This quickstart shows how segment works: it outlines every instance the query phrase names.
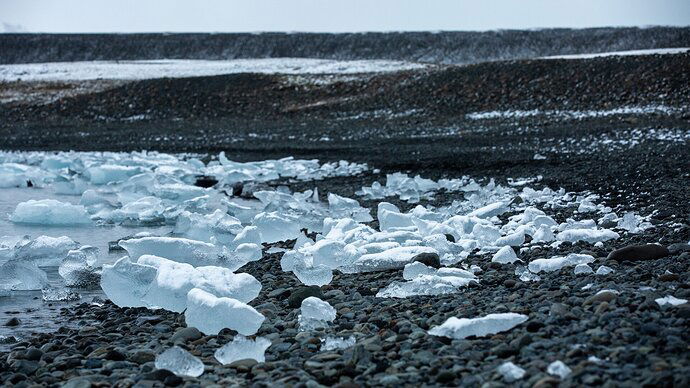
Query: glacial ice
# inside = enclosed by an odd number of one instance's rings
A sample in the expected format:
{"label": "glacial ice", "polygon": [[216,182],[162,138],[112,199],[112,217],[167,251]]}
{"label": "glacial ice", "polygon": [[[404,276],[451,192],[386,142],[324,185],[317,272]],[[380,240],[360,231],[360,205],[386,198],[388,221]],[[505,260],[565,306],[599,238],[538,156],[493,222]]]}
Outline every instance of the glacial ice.
{"label": "glacial ice", "polygon": [[592,263],[596,260],[591,255],[571,253],[564,257],[562,256],[557,256],[547,259],[537,259],[530,262],[528,266],[529,270],[534,273],[545,272],[552,272],[560,270],[562,268],[569,266],[576,266],[579,264],[587,264]]}
{"label": "glacial ice", "polygon": [[498,373],[502,376],[505,382],[509,384],[521,379],[525,376],[526,373],[524,369],[523,369],[511,362],[505,362],[497,368]]}
{"label": "glacial ice", "polygon": [[347,338],[329,336],[324,339],[320,340],[322,344],[320,350],[323,351],[331,351],[341,349],[346,349],[355,345],[356,341],[354,335]]}
{"label": "glacial ice", "polygon": [[607,266],[603,266],[603,265],[599,267],[596,272],[596,275],[603,276],[610,274],[616,271],[613,270],[613,269]]}
{"label": "glacial ice", "polygon": [[191,289],[196,288],[206,291],[218,297],[228,297],[246,303],[257,297],[261,289],[261,284],[251,275],[242,273],[237,275],[227,268],[208,266],[195,268],[187,263],[180,263],[160,257],[149,255],[142,255],[136,263],[157,268],[156,278],[143,299],[148,305],[159,307],[172,311],[181,312],[186,308],[187,294]]}
{"label": "glacial ice", "polygon": [[275,212],[266,213],[265,211],[256,215],[253,221],[253,225],[257,227],[261,236],[263,242],[275,242],[288,240],[297,238],[300,233],[300,228],[299,223],[295,220],[289,219]]}
{"label": "glacial ice", "polygon": [[45,302],[63,302],[79,300],[81,297],[78,293],[65,289],[44,288],[41,290],[42,296],[42,300]]}
{"label": "glacial ice", "polygon": [[63,258],[66,257],[69,251],[79,248],[79,244],[67,236],[55,237],[46,236],[42,235],[21,245],[15,247],[14,252],[14,257],[18,260],[26,260],[31,261],[40,266],[59,266]]}
{"label": "glacial ice", "polygon": [[447,337],[455,339],[462,339],[473,336],[481,337],[509,330],[520,324],[525,322],[528,318],[526,315],[514,313],[501,313],[499,314],[490,314],[483,317],[470,319],[452,317],[445,321],[442,325],[433,327],[429,331],[430,335]]}
{"label": "glacial ice", "polygon": [[202,375],[204,371],[204,365],[202,361],[187,351],[178,346],[175,346],[166,350],[162,353],[156,356],[155,361],[155,367],[158,369],[164,369],[169,371],[178,376],[182,376],[197,377]]}
{"label": "glacial ice", "polygon": [[126,250],[133,261],[144,255],[151,255],[165,258],[171,260],[196,266],[220,265],[223,261],[220,257],[221,252],[215,245],[199,241],[184,238],[166,237],[142,237],[144,238],[131,239],[122,241],[118,244]]}
{"label": "glacial ice", "polygon": [[185,319],[188,326],[195,327],[206,335],[214,335],[224,328],[229,328],[243,335],[252,335],[256,333],[265,319],[263,315],[258,312],[252,307],[242,302],[235,299],[224,297],[217,297],[210,293],[194,287],[187,295],[187,299],[185,315]]}
{"label": "glacial ice", "polygon": [[568,229],[559,233],[556,237],[559,241],[567,241],[571,242],[584,241],[590,243],[604,242],[612,239],[616,239],[621,236],[617,233],[607,229]]}
{"label": "glacial ice", "polygon": [[80,205],[74,205],[62,202],[52,199],[45,199],[43,200],[29,200],[18,204],[10,218],[11,222],[24,224],[47,225],[76,225],[91,224],[92,222],[85,208]]}
{"label": "glacial ice", "polygon": [[12,291],[31,290],[36,290],[41,289],[48,284],[47,274],[31,262],[19,260],[11,260],[0,266],[0,295],[6,294]]}
{"label": "glacial ice", "polygon": [[75,250],[70,250],[60,264],[58,271],[59,275],[64,279],[65,285],[69,287],[90,288],[98,287],[100,280],[100,274],[97,268],[98,259],[100,252],[98,248],[90,246],[83,246]]}
{"label": "glacial ice", "polygon": [[253,359],[260,363],[265,362],[265,352],[271,345],[271,341],[264,337],[257,337],[253,340],[241,335],[236,335],[232,341],[226,344],[215,351],[214,356],[218,362],[224,365],[227,365],[239,360],[248,359]]}
{"label": "glacial ice", "polygon": [[352,263],[353,272],[368,272],[381,271],[400,268],[411,261],[414,256],[423,253],[437,253],[435,249],[429,247],[419,246],[412,246],[408,247],[399,247],[390,249],[379,253],[365,254],[360,257]]}
{"label": "glacial ice", "polygon": [[505,246],[497,251],[494,255],[491,261],[496,262],[502,264],[511,264],[517,261],[522,261],[516,256],[515,252],[511,246]]}
{"label": "glacial ice", "polygon": [[104,164],[102,165],[88,168],[85,172],[85,176],[88,177],[91,183],[97,185],[102,185],[113,182],[119,182],[124,181],[133,176],[146,171],[140,167],[134,166],[129,166],[110,164]]}
{"label": "glacial ice", "polygon": [[661,306],[668,304],[672,306],[675,306],[683,304],[688,303],[688,300],[679,298],[675,298],[674,296],[668,295],[665,297],[655,299],[655,302]]}
{"label": "glacial ice", "polygon": [[436,269],[419,262],[414,262],[406,265],[403,271],[403,278],[408,281],[404,282],[395,281],[378,292],[375,296],[383,298],[405,298],[418,295],[439,295],[457,292],[460,287],[466,286],[473,281],[477,281],[476,276],[472,272],[457,268],[444,268]]}
{"label": "glacial ice", "polygon": [[154,266],[140,264],[132,262],[129,257],[123,257],[111,265],[105,264],[103,267],[101,277],[101,287],[108,298],[115,304],[120,307],[147,307],[147,305],[143,300],[156,278],[157,270]]}
{"label": "glacial ice", "polygon": [[572,371],[566,364],[559,360],[558,360],[549,364],[547,368],[547,373],[551,375],[557,376],[562,379],[565,379],[569,375],[570,375]]}
{"label": "glacial ice", "polygon": [[336,310],[326,302],[316,297],[308,297],[303,300],[301,306],[298,318],[299,327],[300,331],[308,331],[328,326],[328,323],[334,321],[336,317]]}
{"label": "glacial ice", "polygon": [[574,269],[574,273],[575,275],[586,274],[593,274],[594,270],[587,264],[585,263],[581,263],[583,264],[577,264]]}

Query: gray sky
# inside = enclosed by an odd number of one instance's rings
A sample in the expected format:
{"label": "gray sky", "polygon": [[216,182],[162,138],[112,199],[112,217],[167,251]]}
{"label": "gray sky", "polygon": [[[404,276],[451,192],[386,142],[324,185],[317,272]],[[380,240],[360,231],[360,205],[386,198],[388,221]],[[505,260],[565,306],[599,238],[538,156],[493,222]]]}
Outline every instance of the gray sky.
{"label": "gray sky", "polygon": [[419,0],[415,1],[407,0],[0,0],[0,31],[61,32],[228,32],[287,31],[347,32],[352,31],[477,30],[538,28],[545,27],[576,27],[670,25],[690,25],[690,0]]}

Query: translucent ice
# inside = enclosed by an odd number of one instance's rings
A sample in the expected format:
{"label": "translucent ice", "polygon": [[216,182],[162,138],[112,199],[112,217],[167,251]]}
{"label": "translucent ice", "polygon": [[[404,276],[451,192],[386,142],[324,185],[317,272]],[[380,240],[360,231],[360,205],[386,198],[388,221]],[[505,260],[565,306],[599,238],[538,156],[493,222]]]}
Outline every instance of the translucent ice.
{"label": "translucent ice", "polygon": [[76,250],[70,250],[67,255],[60,264],[58,272],[63,279],[68,287],[91,288],[98,287],[100,280],[100,273],[97,272],[96,264],[98,260],[99,252],[98,248],[90,246],[83,246]]}
{"label": "translucent ice", "polygon": [[348,348],[354,346],[356,342],[355,336],[351,336],[347,338],[329,336],[321,340],[322,344],[321,347],[321,351],[329,351]]}
{"label": "translucent ice", "polygon": [[483,244],[492,244],[501,237],[500,230],[496,227],[492,225],[482,224],[476,224],[472,230],[472,235]]}
{"label": "translucent ice", "polygon": [[196,266],[218,265],[221,261],[218,248],[212,244],[184,238],[164,237],[146,237],[142,238],[125,240],[119,243],[128,253],[134,261],[143,255],[150,255],[162,257],[171,260]]}
{"label": "translucent ice", "polygon": [[89,224],[92,222],[86,210],[83,206],[66,203],[51,199],[46,199],[42,200],[29,200],[18,204],[10,217],[10,221],[16,223],[42,225],[78,225]]}
{"label": "translucent ice", "polygon": [[596,274],[602,276],[610,274],[616,271],[613,270],[613,269],[607,266],[603,266],[603,265],[597,269]]}
{"label": "translucent ice", "polygon": [[435,268],[426,265],[420,262],[414,262],[412,263],[406,264],[403,270],[403,278],[406,280],[411,280],[419,276],[424,275],[433,275],[437,272]]}
{"label": "translucent ice", "polygon": [[506,246],[511,246],[518,247],[525,243],[525,233],[518,231],[502,237],[498,238],[494,243],[494,245],[499,247]]}
{"label": "translucent ice", "polygon": [[314,330],[314,329],[328,326],[328,322],[332,322],[336,317],[336,310],[326,302],[316,297],[308,297],[302,301],[300,312],[298,319],[300,330],[305,331]]}
{"label": "translucent ice", "polygon": [[156,267],[131,262],[129,257],[123,257],[117,261],[112,265],[103,265],[101,280],[101,287],[108,298],[114,303],[120,307],[141,307],[148,305],[142,300],[155,280],[157,272]]}
{"label": "translucent ice", "polygon": [[102,185],[107,183],[124,181],[131,177],[144,171],[141,167],[114,165],[100,165],[102,166],[92,167],[86,170],[85,174],[89,178],[91,183],[97,185]]}
{"label": "translucent ice", "polygon": [[24,244],[15,248],[14,257],[19,260],[30,260],[39,265],[46,266],[58,266],[70,250],[79,249],[79,244],[66,236],[56,237],[44,236],[40,236]]}
{"label": "translucent ice", "polygon": [[668,295],[668,296],[662,298],[658,298],[654,301],[659,304],[661,306],[668,304],[672,305],[670,306],[675,306],[687,303],[689,301],[685,299],[676,298],[672,296]]}
{"label": "translucent ice", "polygon": [[619,238],[619,234],[608,229],[569,229],[561,232],[556,236],[559,241],[567,241],[571,242],[584,241],[590,243],[594,243],[606,241]]}
{"label": "translucent ice", "polygon": [[43,301],[48,302],[62,302],[79,300],[82,297],[77,293],[69,290],[63,289],[45,288],[41,290],[42,296]]}
{"label": "translucent ice", "polygon": [[297,238],[300,233],[300,228],[299,224],[296,220],[290,219],[275,212],[268,213],[263,212],[256,215],[253,221],[253,225],[257,227],[261,235],[263,242],[273,242],[284,241]]}
{"label": "translucent ice", "polygon": [[561,379],[565,379],[572,371],[568,366],[561,361],[557,360],[549,364],[547,368],[547,372],[548,374],[560,377]]}
{"label": "translucent ice", "polygon": [[579,264],[575,266],[574,270],[574,274],[578,275],[581,274],[590,274],[594,273],[594,271],[588,264],[582,263],[584,264]]}
{"label": "translucent ice", "polygon": [[497,251],[494,255],[491,261],[503,264],[510,264],[520,260],[511,246],[505,246]]}
{"label": "translucent ice", "polygon": [[559,271],[562,268],[569,266],[576,266],[579,264],[586,264],[594,262],[596,260],[591,255],[571,253],[564,257],[562,256],[557,256],[547,259],[537,259],[529,263],[528,267],[531,272],[538,273],[542,271],[547,272]]}
{"label": "translucent ice", "polygon": [[241,335],[237,335],[233,340],[215,351],[214,356],[221,364],[225,365],[233,363],[235,361],[246,359],[253,359],[260,363],[265,362],[265,352],[271,344],[270,340],[264,337],[258,337],[254,340],[249,339]]}
{"label": "translucent ice", "polygon": [[503,378],[506,383],[512,383],[523,378],[525,374],[525,370],[511,362],[506,362],[502,364],[497,368],[498,372]]}
{"label": "translucent ice", "polygon": [[204,365],[202,361],[187,351],[177,346],[168,349],[155,357],[155,367],[158,369],[164,369],[169,371],[178,376],[184,376],[197,377],[203,374],[204,370]]}
{"label": "translucent ice", "polygon": [[11,260],[0,266],[0,295],[5,294],[11,291],[26,290],[36,290],[41,289],[48,284],[47,275],[44,271],[37,267],[34,263],[20,260]]}
{"label": "translucent ice", "polygon": [[501,202],[496,202],[491,204],[490,204],[475,210],[468,214],[470,216],[474,216],[480,218],[489,218],[500,215],[506,212],[508,208],[505,203]]}
{"label": "translucent ice", "polygon": [[477,278],[466,270],[467,276],[461,276],[464,274],[442,271],[442,269],[431,275],[420,275],[409,281],[403,282],[394,281],[388,286],[378,292],[375,297],[386,298],[405,298],[418,295],[437,295],[453,293],[457,292],[460,287],[466,286]]}
{"label": "translucent ice", "polygon": [[429,247],[419,246],[413,246],[409,247],[399,247],[391,249],[378,253],[366,254],[355,260],[352,266],[355,272],[367,272],[380,271],[400,268],[411,261],[413,257],[421,253],[437,253],[435,249]]}
{"label": "translucent ice", "polygon": [[256,333],[265,319],[265,317],[250,306],[235,299],[224,297],[219,298],[201,289],[193,288],[187,295],[187,308],[185,312],[185,319],[188,326],[195,327],[205,334],[210,335],[214,335],[224,328],[230,328],[244,335],[251,335]]}
{"label": "translucent ice", "polygon": [[429,330],[429,335],[442,336],[457,339],[463,339],[472,336],[481,337],[509,330],[529,319],[526,315],[514,313],[502,313],[500,314],[490,314],[484,317],[471,319],[451,317],[442,324]]}
{"label": "translucent ice", "polygon": [[253,276],[244,273],[236,274],[227,268],[210,266],[200,267],[195,268],[189,264],[177,262],[163,258],[149,255],[143,255],[138,260],[139,264],[152,266],[157,268],[156,278],[144,297],[144,301],[150,305],[160,307],[172,311],[181,312],[186,308],[187,294],[192,288],[198,288],[211,293],[219,297],[229,297],[246,303],[257,297],[261,289],[261,284]]}

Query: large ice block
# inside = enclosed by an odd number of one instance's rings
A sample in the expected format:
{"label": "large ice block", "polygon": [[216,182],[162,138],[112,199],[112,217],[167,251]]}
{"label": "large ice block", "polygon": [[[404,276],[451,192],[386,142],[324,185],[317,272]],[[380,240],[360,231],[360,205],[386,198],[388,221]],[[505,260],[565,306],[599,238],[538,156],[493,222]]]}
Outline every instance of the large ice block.
{"label": "large ice block", "polygon": [[187,308],[185,312],[185,319],[188,326],[195,327],[205,334],[210,335],[214,335],[224,328],[232,329],[243,335],[251,335],[256,333],[265,319],[265,317],[250,306],[235,299],[224,297],[219,298],[201,289],[193,288],[187,295]]}

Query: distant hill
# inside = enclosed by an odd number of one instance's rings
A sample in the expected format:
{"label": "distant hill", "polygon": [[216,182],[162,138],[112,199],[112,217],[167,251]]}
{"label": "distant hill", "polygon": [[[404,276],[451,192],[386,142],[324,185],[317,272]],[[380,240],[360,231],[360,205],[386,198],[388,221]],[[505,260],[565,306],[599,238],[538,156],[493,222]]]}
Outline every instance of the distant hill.
{"label": "distant hill", "polygon": [[293,57],[336,59],[389,59],[454,64],[464,64],[495,60],[521,59],[545,56],[659,48],[690,47],[690,27],[650,27],[644,28],[544,29],[540,30],[505,30],[481,32],[410,32],[329,34],[325,33],[285,33],[149,34],[38,34],[12,33],[0,34],[0,64],[67,61],[169,59],[219,59]]}

